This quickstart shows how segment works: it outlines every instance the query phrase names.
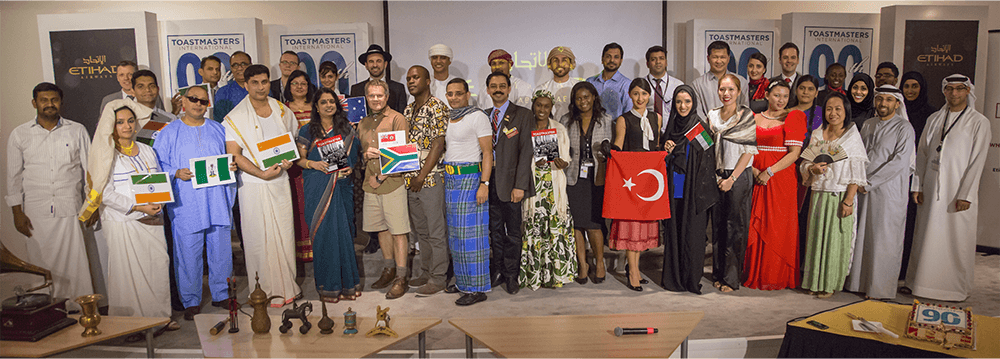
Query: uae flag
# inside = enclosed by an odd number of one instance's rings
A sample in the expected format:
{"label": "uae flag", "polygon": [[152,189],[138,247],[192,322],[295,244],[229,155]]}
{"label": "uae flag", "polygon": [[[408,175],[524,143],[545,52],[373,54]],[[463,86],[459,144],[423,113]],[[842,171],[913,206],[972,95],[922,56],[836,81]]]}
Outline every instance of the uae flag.
{"label": "uae flag", "polygon": [[169,122],[161,122],[155,118],[160,116],[154,116],[154,119],[151,119],[138,131],[136,140],[146,144],[152,146],[158,134]]}
{"label": "uae flag", "polygon": [[168,178],[168,174],[164,172],[154,172],[146,174],[130,175],[131,188],[136,204],[170,203],[174,202],[174,198]]}
{"label": "uae flag", "polygon": [[663,151],[653,152],[637,152],[611,151],[611,155],[608,160],[605,184],[605,200],[603,204],[604,217],[613,219],[647,221],[665,219],[670,218],[670,196],[667,192],[667,175],[665,158],[668,153]]}
{"label": "uae flag", "polygon": [[685,137],[691,142],[695,142],[699,143],[702,149],[707,149],[712,146],[714,142],[711,136],[704,129],[701,123],[699,121],[694,127],[685,133]]}
{"label": "uae flag", "polygon": [[415,171],[420,169],[419,154],[416,143],[407,144],[380,148],[380,152],[381,174],[391,174]]}
{"label": "uae flag", "polygon": [[191,184],[194,189],[234,183],[236,182],[235,174],[229,171],[229,167],[232,160],[232,155],[226,154],[226,155],[202,157],[200,158],[193,158],[189,160],[189,168],[194,174]]}
{"label": "uae flag", "polygon": [[257,143],[257,151],[261,158],[262,169],[266,169],[276,164],[280,164],[282,160],[293,161],[299,159],[298,151],[292,137],[291,133],[286,133],[282,135]]}

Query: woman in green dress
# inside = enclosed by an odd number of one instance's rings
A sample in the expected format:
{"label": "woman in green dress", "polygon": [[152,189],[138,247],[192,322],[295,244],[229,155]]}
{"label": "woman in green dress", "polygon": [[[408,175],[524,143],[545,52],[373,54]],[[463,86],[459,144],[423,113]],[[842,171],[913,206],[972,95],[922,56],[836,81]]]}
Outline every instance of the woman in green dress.
{"label": "woman in green dress", "polygon": [[[535,115],[535,131],[548,130],[556,130],[554,135],[558,150],[558,156],[552,160],[536,155],[533,173],[536,195],[527,199],[523,209],[523,215],[525,226],[519,281],[523,287],[535,290],[541,287],[559,287],[574,280],[578,268],[572,218],[570,213],[566,191],[567,180],[563,169],[568,166],[569,150],[569,137],[565,127],[556,121],[551,121],[554,96],[549,91],[539,90],[534,93],[532,109]],[[550,142],[552,138],[550,133],[546,138]]]}

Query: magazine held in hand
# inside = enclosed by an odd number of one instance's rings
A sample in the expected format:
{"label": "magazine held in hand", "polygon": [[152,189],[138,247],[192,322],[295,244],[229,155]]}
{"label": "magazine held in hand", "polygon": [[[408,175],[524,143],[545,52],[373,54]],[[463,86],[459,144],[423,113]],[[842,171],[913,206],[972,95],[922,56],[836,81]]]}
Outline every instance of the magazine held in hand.
{"label": "magazine held in hand", "polygon": [[349,167],[348,156],[348,151],[340,135],[336,135],[316,142],[316,145],[322,161],[328,164],[326,172],[328,174],[345,169]]}
{"label": "magazine held in hand", "polygon": [[531,132],[534,151],[534,161],[545,160],[548,162],[552,162],[559,157],[559,152],[557,136],[557,129],[546,129],[544,130],[537,130]]}

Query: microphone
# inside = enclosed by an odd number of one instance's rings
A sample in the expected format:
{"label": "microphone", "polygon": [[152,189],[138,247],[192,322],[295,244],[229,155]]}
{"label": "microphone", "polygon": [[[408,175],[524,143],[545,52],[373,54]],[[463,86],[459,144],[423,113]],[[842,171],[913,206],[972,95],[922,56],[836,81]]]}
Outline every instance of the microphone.
{"label": "microphone", "polygon": [[658,333],[658,328],[646,327],[648,328],[626,328],[616,327],[614,330],[615,336],[629,335],[650,334]]}

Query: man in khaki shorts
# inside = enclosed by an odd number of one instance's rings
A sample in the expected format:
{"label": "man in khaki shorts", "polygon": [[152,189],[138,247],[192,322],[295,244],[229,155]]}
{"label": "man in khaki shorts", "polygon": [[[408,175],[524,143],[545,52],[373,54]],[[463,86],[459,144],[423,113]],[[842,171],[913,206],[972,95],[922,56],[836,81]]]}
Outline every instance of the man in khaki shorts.
{"label": "man in khaki shorts", "polygon": [[365,85],[366,101],[372,113],[361,120],[358,126],[359,138],[362,145],[363,160],[366,161],[363,188],[365,194],[363,208],[363,230],[367,232],[377,232],[383,256],[383,268],[380,278],[372,285],[372,289],[380,289],[392,285],[386,295],[386,299],[395,299],[404,295],[408,289],[407,252],[408,248],[407,235],[410,231],[410,225],[407,202],[407,193],[402,175],[382,175],[380,170],[379,133],[395,131],[408,131],[408,124],[403,115],[387,106],[389,91],[388,85],[382,80],[370,80]]}

